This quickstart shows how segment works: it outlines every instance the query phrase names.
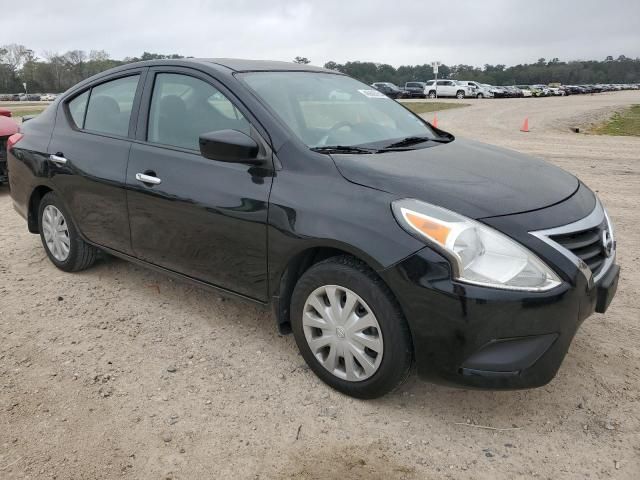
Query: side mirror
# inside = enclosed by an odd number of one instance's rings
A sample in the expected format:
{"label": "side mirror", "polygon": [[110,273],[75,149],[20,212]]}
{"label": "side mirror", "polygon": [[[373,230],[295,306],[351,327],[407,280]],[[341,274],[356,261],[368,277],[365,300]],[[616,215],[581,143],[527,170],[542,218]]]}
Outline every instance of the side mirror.
{"label": "side mirror", "polygon": [[202,156],[212,160],[236,163],[258,164],[263,162],[258,160],[259,148],[257,143],[254,139],[242,132],[229,129],[205,133],[199,136],[199,141],[200,151]]}

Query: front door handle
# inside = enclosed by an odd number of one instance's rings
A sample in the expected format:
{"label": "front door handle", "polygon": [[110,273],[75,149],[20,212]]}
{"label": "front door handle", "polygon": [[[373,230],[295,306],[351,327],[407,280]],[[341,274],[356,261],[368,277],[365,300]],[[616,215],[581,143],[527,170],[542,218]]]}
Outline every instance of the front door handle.
{"label": "front door handle", "polygon": [[56,164],[61,166],[66,164],[68,160],[63,156],[61,155],[51,154],[49,158],[52,162]]}
{"label": "front door handle", "polygon": [[153,176],[141,173],[136,173],[135,178],[139,181],[145,184],[156,185],[160,184],[162,182],[160,178]]}

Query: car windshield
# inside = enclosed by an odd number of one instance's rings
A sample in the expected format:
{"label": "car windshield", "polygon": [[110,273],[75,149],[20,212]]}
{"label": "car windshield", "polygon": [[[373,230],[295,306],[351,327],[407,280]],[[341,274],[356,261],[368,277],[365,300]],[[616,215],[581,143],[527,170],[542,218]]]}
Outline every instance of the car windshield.
{"label": "car windshield", "polygon": [[417,117],[399,104],[374,88],[344,75],[314,72],[284,72],[251,72],[238,75],[277,116],[310,148],[334,146],[369,146],[375,149],[409,137],[437,138],[435,132]]}

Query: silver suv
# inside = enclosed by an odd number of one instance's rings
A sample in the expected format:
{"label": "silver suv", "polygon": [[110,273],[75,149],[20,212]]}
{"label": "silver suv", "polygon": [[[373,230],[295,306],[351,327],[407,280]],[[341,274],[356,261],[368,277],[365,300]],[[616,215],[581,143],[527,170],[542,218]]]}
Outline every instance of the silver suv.
{"label": "silver suv", "polygon": [[426,96],[430,98],[445,97],[454,97],[460,99],[467,97],[471,97],[475,96],[472,88],[469,86],[461,84],[455,80],[445,80],[437,80],[437,86],[436,84],[436,80],[431,80],[426,82],[424,91]]}

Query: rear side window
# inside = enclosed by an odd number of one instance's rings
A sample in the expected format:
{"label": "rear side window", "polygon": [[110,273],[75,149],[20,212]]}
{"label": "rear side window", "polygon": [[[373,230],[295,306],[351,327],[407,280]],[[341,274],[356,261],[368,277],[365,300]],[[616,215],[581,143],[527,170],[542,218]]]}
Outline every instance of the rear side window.
{"label": "rear side window", "polygon": [[73,120],[73,121],[78,128],[83,128],[83,125],[87,102],[89,96],[89,92],[88,90],[73,99],[68,105],[69,111]]}
{"label": "rear side window", "polygon": [[98,85],[92,89],[86,114],[84,129],[106,134],[120,136],[127,136],[133,103],[139,79],[139,74],[129,77],[121,78]]}
{"label": "rear side window", "polygon": [[195,150],[199,150],[199,136],[204,133],[228,129],[238,130],[248,134],[250,130],[249,123],[238,109],[219,91],[207,82],[187,75],[179,74],[162,73],[156,75],[151,102],[148,123],[147,140],[150,142]]}

